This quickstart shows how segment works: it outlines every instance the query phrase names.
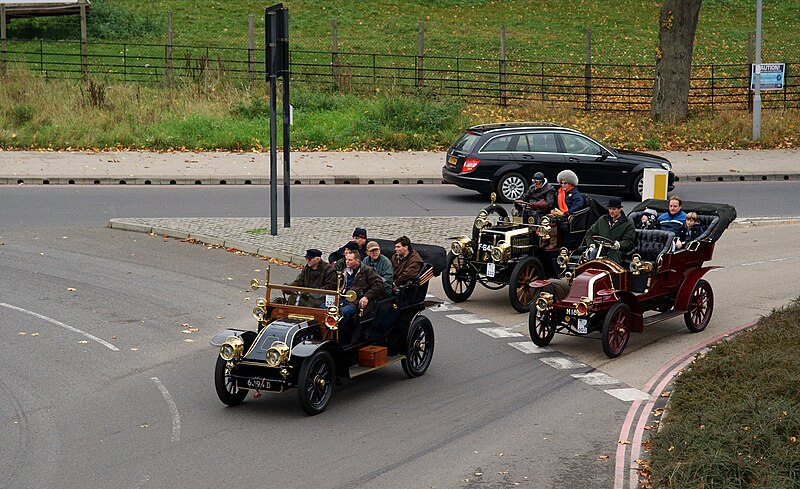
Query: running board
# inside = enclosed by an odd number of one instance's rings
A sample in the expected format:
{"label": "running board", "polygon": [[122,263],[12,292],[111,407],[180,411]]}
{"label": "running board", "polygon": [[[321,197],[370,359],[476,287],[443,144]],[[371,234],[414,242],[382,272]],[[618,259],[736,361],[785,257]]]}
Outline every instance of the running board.
{"label": "running board", "polygon": [[643,325],[647,326],[661,322],[678,316],[682,316],[686,311],[676,311],[672,310],[674,311],[670,311],[654,315],[643,319]]}
{"label": "running board", "polygon": [[388,358],[386,363],[379,366],[373,367],[364,367],[357,365],[350,367],[349,372],[349,378],[354,378],[362,375],[388,366],[398,362],[406,358],[406,355],[399,355]]}

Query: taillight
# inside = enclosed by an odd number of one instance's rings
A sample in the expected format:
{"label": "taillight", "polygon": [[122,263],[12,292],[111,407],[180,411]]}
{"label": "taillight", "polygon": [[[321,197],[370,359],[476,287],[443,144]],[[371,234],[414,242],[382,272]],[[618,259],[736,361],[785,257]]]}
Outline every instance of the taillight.
{"label": "taillight", "polygon": [[325,320],[325,323],[328,328],[336,326],[337,322],[336,317],[332,316],[327,316]]}
{"label": "taillight", "polygon": [[578,314],[581,315],[586,315],[588,311],[588,306],[584,303],[578,303],[576,309]]}
{"label": "taillight", "polygon": [[475,158],[467,158],[464,162],[462,168],[462,173],[468,173],[472,171],[477,167],[480,162],[480,160]]}

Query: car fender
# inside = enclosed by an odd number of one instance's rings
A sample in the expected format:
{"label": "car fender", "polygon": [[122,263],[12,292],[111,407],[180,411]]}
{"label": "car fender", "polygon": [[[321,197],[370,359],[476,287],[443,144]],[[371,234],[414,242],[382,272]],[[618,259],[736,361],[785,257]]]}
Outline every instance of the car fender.
{"label": "car fender", "polygon": [[247,330],[233,329],[224,329],[215,335],[209,342],[213,346],[219,347],[223,344],[226,339],[230,336],[241,336]]}
{"label": "car fender", "polygon": [[315,353],[318,349],[324,349],[331,350],[330,346],[333,344],[333,340],[306,340],[296,345],[291,352],[292,357],[305,358],[309,357]]}
{"label": "car fender", "polygon": [[642,333],[643,329],[643,311],[636,295],[629,291],[623,290],[617,290],[615,294],[619,301],[624,303],[629,307],[631,314],[631,321],[630,328],[632,332]]}
{"label": "car fender", "polygon": [[693,288],[697,283],[708,271],[719,268],[719,266],[710,266],[706,267],[702,267],[691,271],[684,279],[680,286],[677,294],[674,308],[677,310],[687,310]]}
{"label": "car fender", "polygon": [[521,173],[526,179],[530,180],[530,176],[528,173],[527,168],[514,161],[512,161],[497,169],[494,173],[492,177],[493,182],[496,184],[498,179],[508,172],[517,172]]}

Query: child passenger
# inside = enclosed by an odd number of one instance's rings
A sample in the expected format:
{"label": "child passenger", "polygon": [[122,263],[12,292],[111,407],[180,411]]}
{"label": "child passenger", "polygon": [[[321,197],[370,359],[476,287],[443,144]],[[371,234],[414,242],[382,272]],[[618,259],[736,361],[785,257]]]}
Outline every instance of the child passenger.
{"label": "child passenger", "polygon": [[681,249],[688,243],[699,238],[699,237],[705,231],[700,223],[696,212],[689,212],[686,216],[686,225],[680,234],[681,234],[676,241],[676,249]]}

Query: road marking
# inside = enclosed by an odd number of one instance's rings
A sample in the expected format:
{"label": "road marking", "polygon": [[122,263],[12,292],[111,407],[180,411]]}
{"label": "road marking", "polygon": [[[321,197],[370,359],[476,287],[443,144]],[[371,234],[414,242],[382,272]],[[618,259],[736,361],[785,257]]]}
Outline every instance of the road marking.
{"label": "road marking", "polygon": [[532,341],[528,341],[524,342],[512,342],[508,344],[518,350],[526,354],[535,354],[551,352],[554,351],[549,347],[539,347],[535,345]]}
{"label": "road marking", "polygon": [[602,372],[592,372],[584,374],[571,374],[572,377],[577,379],[589,385],[602,385],[619,384],[620,382],[616,379]]}
{"label": "road marking", "polygon": [[511,328],[503,327],[495,327],[491,328],[477,328],[478,331],[489,336],[493,338],[501,338],[520,337],[524,336],[520,333],[511,331]]}
{"label": "road marking", "polygon": [[487,319],[481,318],[475,314],[456,314],[452,315],[445,316],[462,324],[473,324],[490,323],[491,321]]}
{"label": "road marking", "polygon": [[617,389],[610,389],[603,391],[621,400],[626,402],[638,400],[648,400],[650,397],[650,395],[638,389],[632,388],[621,388]]}
{"label": "road marking", "polygon": [[167,403],[171,413],[173,426],[172,431],[172,442],[176,442],[179,441],[180,435],[180,416],[176,405],[172,397],[166,388],[157,377],[151,377],[151,379],[156,385]]}
{"label": "road marking", "polygon": [[559,369],[566,369],[587,368],[586,364],[579,362],[570,360],[566,358],[558,357],[549,357],[545,358],[540,358],[540,361],[554,368]]}
{"label": "road marking", "polygon": [[28,310],[15,306],[4,303],[0,303],[0,306],[15,310],[35,317],[51,323],[73,332],[77,333],[96,342],[97,342],[113,351],[119,351],[119,348],[108,342],[88,333],[61,322]]}
{"label": "road marking", "polygon": [[444,303],[443,303],[427,308],[432,312],[457,311],[463,310],[461,308],[452,304]]}

